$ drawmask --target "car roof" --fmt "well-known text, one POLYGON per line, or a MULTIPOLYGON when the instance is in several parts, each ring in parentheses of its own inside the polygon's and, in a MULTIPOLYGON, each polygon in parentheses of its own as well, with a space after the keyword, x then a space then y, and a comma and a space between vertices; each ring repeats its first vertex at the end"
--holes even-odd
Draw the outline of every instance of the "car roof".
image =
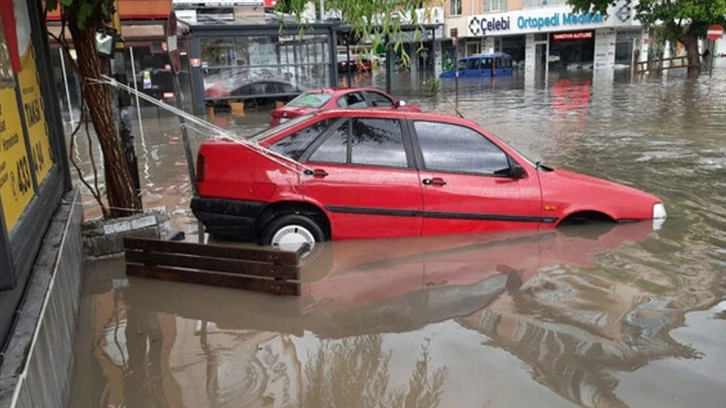
POLYGON ((459 59, 462 60, 474 59, 483 58, 511 58, 511 55, 501 52, 496 52, 498 53, 486 54, 476 54, 461 58, 459 59))
POLYGON ((319 88, 311 89, 304 92, 307 93, 317 93, 340 94, 361 91, 373 91, 381 93, 388 94, 386 92, 380 89, 371 87, 354 87, 350 88, 346 87, 326 87, 324 88, 319 88))
POLYGON ((364 108, 362 109, 334 109, 318 111, 314 113, 314 117, 321 118, 354 117, 365 117, 384 118, 433 121, 451 123, 478 127, 479 125, 469 120, 455 116, 447 114, 428 112, 421 112, 398 110, 385 110, 364 108))

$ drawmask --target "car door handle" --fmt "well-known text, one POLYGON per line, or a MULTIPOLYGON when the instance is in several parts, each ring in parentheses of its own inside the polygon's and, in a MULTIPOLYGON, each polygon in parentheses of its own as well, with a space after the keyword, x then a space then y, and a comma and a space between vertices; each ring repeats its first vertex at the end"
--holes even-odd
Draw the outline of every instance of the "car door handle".
POLYGON ((327 176, 328 174, 325 170, 321 169, 316 169, 312 170, 306 170, 305 173, 306 175, 310 175, 314 177, 319 177, 323 178, 327 176))
POLYGON ((426 185, 440 185, 442 186, 447 184, 443 179, 438 177, 435 177, 431 179, 427 178, 422 180, 423 184, 426 185))

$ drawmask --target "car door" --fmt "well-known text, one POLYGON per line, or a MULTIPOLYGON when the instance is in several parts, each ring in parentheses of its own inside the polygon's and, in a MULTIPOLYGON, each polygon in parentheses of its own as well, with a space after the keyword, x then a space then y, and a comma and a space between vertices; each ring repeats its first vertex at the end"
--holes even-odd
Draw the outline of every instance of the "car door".
POLYGON ((313 175, 302 177, 302 192, 306 198, 324 207, 329 214, 333 239, 415 236, 421 235, 422 215, 421 185, 414 164, 411 143, 406 139, 402 122, 396 119, 355 117, 337 123, 311 146, 301 159, 313 170, 313 175))
POLYGON ((480 58, 469 58, 466 62, 465 68, 463 72, 463 77, 473 77, 480 76, 479 70, 480 68, 480 58))
POLYGON ((481 63, 481 67, 480 76, 487 77, 488 77, 492 76, 494 67, 494 59, 490 57, 487 57, 482 59, 481 63))
POLYGON ((542 215, 540 186, 537 172, 529 167, 525 169, 526 175, 522 178, 515 178, 507 175, 512 159, 498 146, 481 133, 471 128, 455 124, 426 121, 413 121, 410 128, 416 136, 417 157, 423 194, 424 217, 423 222, 423 234, 428 235, 536 228, 542 215))

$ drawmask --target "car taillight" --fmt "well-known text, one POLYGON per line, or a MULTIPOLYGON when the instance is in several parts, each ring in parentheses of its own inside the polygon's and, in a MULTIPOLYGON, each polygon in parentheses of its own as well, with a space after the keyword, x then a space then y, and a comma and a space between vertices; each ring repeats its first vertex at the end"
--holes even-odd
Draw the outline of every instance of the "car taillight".
POLYGON ((205 157, 200 153, 197 158, 197 182, 203 182, 205 178, 206 166, 206 164, 205 157))

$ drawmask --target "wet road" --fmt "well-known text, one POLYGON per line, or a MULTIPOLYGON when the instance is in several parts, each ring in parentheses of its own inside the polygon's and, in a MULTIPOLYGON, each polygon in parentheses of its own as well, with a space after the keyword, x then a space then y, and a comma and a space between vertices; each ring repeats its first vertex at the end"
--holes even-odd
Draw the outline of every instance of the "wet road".
MULTIPOLYGON (((610 179, 648 191, 664 199, 670 216, 662 229, 653 232, 647 222, 599 228, 417 239, 330 243, 303 267, 303 295, 298 299, 124 277, 123 260, 98 260, 89 265, 84 291, 71 406, 186 407, 372 407, 376 406, 437 407, 623 407, 720 407, 726 405, 724 369, 726 357, 726 62, 720 59, 711 77, 686 78, 680 74, 632 80, 617 73, 615 79, 574 76, 529 84, 516 77, 459 83, 458 110, 531 157, 551 165, 610 179)), ((185 167, 167 165, 184 159, 176 138, 162 127, 147 140, 150 153, 142 159, 151 187, 167 187, 147 194, 177 216, 178 224, 194 235, 196 224, 187 218, 188 192, 182 185, 173 195, 167 186, 185 183, 185 167)), ((456 98, 453 83, 445 82, 439 96, 427 96, 427 84, 402 74, 393 92, 426 109, 454 113, 456 98)), ((228 120, 248 130, 266 119, 265 113, 228 120)), ((383 86, 382 75, 372 81, 383 86)))

